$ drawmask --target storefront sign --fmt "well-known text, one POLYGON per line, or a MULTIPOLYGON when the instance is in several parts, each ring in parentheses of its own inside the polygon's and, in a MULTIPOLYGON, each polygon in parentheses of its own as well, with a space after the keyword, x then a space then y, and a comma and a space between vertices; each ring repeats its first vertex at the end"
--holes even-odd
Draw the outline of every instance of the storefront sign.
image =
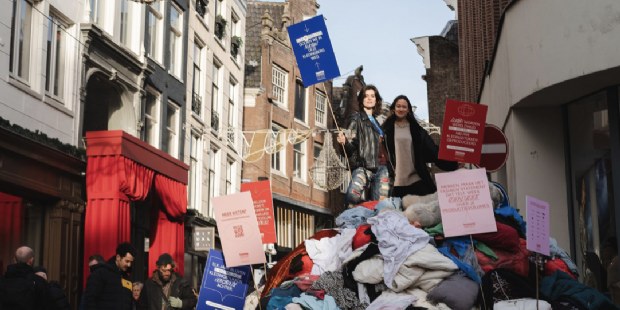
POLYGON ((490 232, 496 232, 497 230, 493 209, 493 204, 490 195, 489 187, 485 169, 463 169, 452 172, 444 173, 438 173, 435 175, 438 189, 438 198, 445 237, 449 237, 490 232))
POLYGON ((439 151, 439 159, 455 161, 466 163, 479 164, 480 160, 485 121, 488 107, 485 105, 465 102, 461 102, 448 99, 446 103, 446 107, 439 151))
POLYGON ((324 20, 323 15, 318 15, 314 17, 292 25, 287 28, 289 37, 302 78, 304 86, 306 88, 317 83, 322 82, 340 76, 339 70, 335 56, 324 20))
POLYGON ((526 196, 527 237, 526 242, 526 248, 531 251, 539 253, 548 256, 550 255, 550 248, 549 239, 550 235, 549 218, 549 204, 546 202, 530 196, 526 196))
POLYGON ((254 204, 254 208, 256 215, 263 244, 276 243, 276 237, 273 201, 270 184, 270 180, 261 181, 241 184, 241 191, 243 192, 250 191, 254 204))
POLYGON ((251 270, 250 266, 232 267, 226 267, 222 253, 217 250, 210 250, 208 260, 204 270, 202 283, 198 298, 197 310, 216 309, 227 309, 225 310, 243 309, 251 270))
POLYGON ((250 192, 241 192, 239 193, 213 198, 214 213, 227 267, 232 267, 262 263, 266 262, 255 212, 250 192))
POLYGON ((214 247, 215 243, 215 227, 194 227, 193 238, 194 251, 208 251, 214 247))

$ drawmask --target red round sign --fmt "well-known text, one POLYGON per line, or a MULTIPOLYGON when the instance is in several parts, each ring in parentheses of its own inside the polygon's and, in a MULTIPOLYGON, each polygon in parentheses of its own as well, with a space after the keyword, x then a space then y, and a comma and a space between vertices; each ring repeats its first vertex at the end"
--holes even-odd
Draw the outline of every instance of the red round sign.
POLYGON ((479 167, 483 167, 486 168, 487 172, 494 172, 503 167, 507 159, 509 147, 508 146, 508 140, 500 128, 494 125, 486 124, 485 127, 483 142, 479 167))

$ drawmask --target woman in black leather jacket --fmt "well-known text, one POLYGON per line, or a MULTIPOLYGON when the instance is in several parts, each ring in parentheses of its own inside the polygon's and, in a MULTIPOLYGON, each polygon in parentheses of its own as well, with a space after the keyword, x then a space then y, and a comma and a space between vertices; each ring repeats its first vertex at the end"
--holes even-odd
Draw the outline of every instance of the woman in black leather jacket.
POLYGON ((359 112, 352 114, 349 120, 347 134, 339 133, 337 140, 344 146, 352 173, 352 177, 346 195, 346 203, 355 205, 367 200, 379 200, 389 196, 392 184, 387 166, 388 161, 383 140, 383 132, 375 117, 379 115, 381 111, 382 99, 376 87, 372 85, 367 85, 358 94, 359 112))
POLYGON ((458 162, 438 160, 438 148, 427 132, 420 125, 415 119, 409 99, 404 94, 396 97, 390 108, 392 115, 384 122, 383 127, 389 158, 390 175, 394 177, 394 188, 391 196, 402 197, 408 194, 421 196, 436 192, 436 187, 431 177, 427 163, 435 163, 441 170, 452 171, 458 169, 458 162))

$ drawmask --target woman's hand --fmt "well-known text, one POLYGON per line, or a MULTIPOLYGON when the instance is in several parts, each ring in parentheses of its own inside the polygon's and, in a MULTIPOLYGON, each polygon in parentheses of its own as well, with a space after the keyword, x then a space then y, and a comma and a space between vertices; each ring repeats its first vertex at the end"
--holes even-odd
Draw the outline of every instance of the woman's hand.
POLYGON ((343 132, 341 130, 338 134, 337 139, 338 142, 343 145, 346 143, 346 138, 343 132))

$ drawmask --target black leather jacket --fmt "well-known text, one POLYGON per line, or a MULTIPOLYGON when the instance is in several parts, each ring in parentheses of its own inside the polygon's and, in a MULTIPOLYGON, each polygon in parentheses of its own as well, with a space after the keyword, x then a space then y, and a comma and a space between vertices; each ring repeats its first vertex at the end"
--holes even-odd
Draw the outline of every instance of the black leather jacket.
MULTIPOLYGON (((433 163, 441 169, 445 171, 452 171, 458 169, 458 162, 448 161, 438 159, 438 147, 426 131, 416 122, 410 122, 410 131, 412 138, 412 154, 414 154, 414 166, 422 181, 432 188, 436 190, 436 187, 431 177, 427 163, 433 163)), ((388 167, 391 176, 394 176, 394 167, 398 166, 395 158, 394 125, 394 118, 389 118, 383 123, 384 138, 385 139, 390 163, 388 167)))
POLYGON ((350 116, 349 123, 347 128, 349 132, 346 136, 347 140, 344 146, 349 162, 351 170, 361 167, 371 170, 375 170, 379 165, 380 139, 380 135, 374 128, 366 113, 362 112, 356 112, 350 116))

